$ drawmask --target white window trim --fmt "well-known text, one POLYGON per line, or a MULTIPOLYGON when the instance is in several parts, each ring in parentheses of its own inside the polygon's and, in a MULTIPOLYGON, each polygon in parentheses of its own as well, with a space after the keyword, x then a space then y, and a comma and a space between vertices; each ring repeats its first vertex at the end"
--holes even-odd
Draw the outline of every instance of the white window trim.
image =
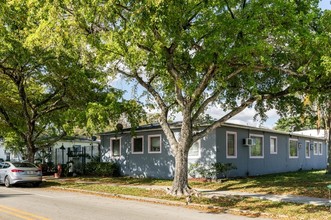
POLYGON ((322 142, 318 142, 318 155, 323 155, 323 143, 322 142))
POLYGON ((299 142, 298 139, 293 138, 289 138, 288 145, 288 151, 289 155, 288 153, 290 159, 295 159, 299 158, 299 145, 298 147, 299 142), (296 141, 297 143, 297 147, 296 145, 297 151, 297 156, 291 156, 290 153, 290 141, 296 141))
POLYGON ((160 134, 158 135, 148 135, 148 153, 153 154, 158 154, 162 153, 162 139, 160 134), (160 141, 160 151, 151 151, 150 149, 151 145, 150 140, 152 137, 159 137, 160 141))
POLYGON ((254 159, 263 159, 264 157, 264 135, 256 134, 250 134, 250 138, 257 137, 262 137, 262 156, 251 156, 251 147, 253 146, 249 146, 249 158, 254 159))
POLYGON ((278 154, 278 140, 276 136, 270 136, 270 154, 275 154, 273 155, 278 154), (271 149, 271 140, 274 139, 275 139, 275 147, 276 151, 272 152, 271 149))
POLYGON ((310 147, 310 141, 305 141, 305 158, 311 158, 311 153, 310 150, 311 152, 310 147), (307 156, 306 151, 307 151, 306 147, 307 149, 307 145, 308 143, 308 148, 309 156, 307 156))
POLYGON ((138 136, 136 137, 132 137, 131 140, 131 153, 134 154, 144 154, 144 137, 142 136, 138 136), (140 152, 135 152, 134 149, 134 139, 138 139, 141 138, 142 140, 142 151, 140 152))
POLYGON ((238 151, 237 150, 237 132, 227 131, 226 134, 226 158, 233 159, 237 158, 238 151), (234 156, 230 155, 228 155, 228 134, 234 134, 235 138, 234 136, 234 146, 235 154, 234 156))
POLYGON ((313 149, 314 155, 318 155, 318 142, 315 142, 314 140, 314 145, 313 149))
POLYGON ((188 158, 192 159, 201 158, 201 139, 200 139, 196 142, 198 142, 198 147, 199 145, 198 150, 198 155, 196 156, 190 156, 189 154, 188 158))
POLYGON ((121 157, 121 137, 117 138, 110 138, 110 153, 111 157, 115 157, 116 158, 121 157), (113 153, 113 140, 119 140, 119 154, 118 156, 114 156, 113 153))

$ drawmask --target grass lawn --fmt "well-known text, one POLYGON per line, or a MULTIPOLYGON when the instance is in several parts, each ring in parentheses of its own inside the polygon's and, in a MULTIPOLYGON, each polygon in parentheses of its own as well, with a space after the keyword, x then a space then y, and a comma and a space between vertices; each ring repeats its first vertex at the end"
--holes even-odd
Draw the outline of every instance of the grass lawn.
MULTIPOLYGON (((190 186, 194 188, 199 188, 221 190, 228 190, 265 193, 278 194, 287 194, 308 196, 324 198, 328 198, 328 191, 326 186, 331 183, 331 175, 326 175, 324 171, 303 171, 299 172, 245 178, 241 179, 231 179, 220 182, 214 182, 190 181, 190 186)), ((211 212, 218 212, 226 210, 230 212, 254 216, 265 215, 272 218, 291 219, 331 219, 331 215, 329 211, 329 207, 305 205, 279 202, 274 202, 263 200, 248 198, 236 197, 226 198, 222 197, 213 199, 193 197, 191 201, 195 204, 208 205, 199 207, 211 212)), ((185 198, 168 196, 164 190, 152 190, 141 188, 128 187, 128 186, 153 185, 171 186, 172 180, 161 180, 145 178, 146 179, 139 179, 126 177, 112 178, 84 177, 78 177, 74 178, 65 178, 47 182, 45 186, 55 185, 71 189, 79 189, 105 193, 130 195, 161 199, 175 201, 185 202, 185 198)))

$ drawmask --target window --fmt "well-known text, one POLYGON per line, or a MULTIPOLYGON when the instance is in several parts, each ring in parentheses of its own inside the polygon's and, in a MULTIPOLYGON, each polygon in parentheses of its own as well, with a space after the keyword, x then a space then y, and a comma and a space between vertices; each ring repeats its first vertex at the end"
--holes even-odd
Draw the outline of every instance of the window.
POLYGON ((307 141, 305 143, 305 156, 306 158, 310 158, 310 143, 311 142, 307 141))
POLYGON ((318 153, 319 155, 323 155, 323 149, 322 151, 323 147, 322 149, 322 144, 320 141, 318 144, 318 153))
POLYGON ((132 146, 132 154, 143 154, 143 137, 142 136, 138 137, 132 138, 132 142, 131 140, 132 146))
POLYGON ((249 137, 253 139, 253 144, 249 147, 250 151, 250 158, 264 158, 264 152, 263 154, 264 149, 263 140, 263 136, 261 135, 252 135, 249 137))
POLYGON ((229 158, 237 158, 237 133, 235 132, 226 132, 226 157, 229 158))
POLYGON ((121 151, 120 153, 120 151, 121 139, 117 138, 116 139, 115 138, 111 139, 111 156, 117 157, 115 156, 120 156, 121 151))
POLYGON ((10 166, 10 164, 6 163, 4 163, 2 167, 4 169, 11 167, 10 166))
POLYGON ((296 139, 290 139, 289 142, 289 158, 298 158, 298 140, 296 139))
POLYGON ((277 154, 277 149, 278 151, 277 146, 277 137, 272 137, 274 136, 270 137, 270 154, 277 154))
POLYGON ((200 149, 201 141, 199 140, 194 143, 193 144, 190 149, 188 153, 188 156, 191 158, 199 158, 200 156, 200 149))
POLYGON ((314 142, 314 155, 318 155, 318 143, 316 142, 314 142))
POLYGON ((152 135, 148 136, 148 152, 151 153, 161 153, 161 135, 152 135))

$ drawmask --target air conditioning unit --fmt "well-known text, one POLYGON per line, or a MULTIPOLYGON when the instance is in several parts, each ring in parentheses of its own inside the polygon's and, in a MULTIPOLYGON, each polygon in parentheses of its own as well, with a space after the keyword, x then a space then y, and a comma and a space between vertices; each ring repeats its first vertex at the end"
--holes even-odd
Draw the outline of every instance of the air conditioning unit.
POLYGON ((244 144, 243 142, 243 144, 246 146, 250 146, 253 145, 253 139, 251 138, 247 138, 243 139, 244 144))

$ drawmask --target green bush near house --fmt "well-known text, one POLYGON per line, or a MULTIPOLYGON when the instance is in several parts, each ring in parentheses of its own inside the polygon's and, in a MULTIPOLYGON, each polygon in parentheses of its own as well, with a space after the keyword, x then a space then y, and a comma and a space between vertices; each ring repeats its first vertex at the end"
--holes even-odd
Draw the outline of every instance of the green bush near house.
POLYGON ((229 171, 237 169, 236 165, 232 163, 222 163, 218 162, 213 164, 213 168, 215 169, 216 175, 218 177, 225 178, 229 177, 228 176, 229 171))
POLYGON ((210 179, 227 178, 228 176, 228 172, 237 168, 234 164, 230 163, 222 163, 218 162, 212 164, 208 166, 203 165, 205 164, 196 163, 190 164, 190 165, 188 169, 189 175, 194 178, 199 177, 210 179))
POLYGON ((86 176, 87 175, 99 176, 106 177, 115 177, 120 176, 120 168, 118 164, 114 162, 100 162, 92 161, 88 163, 87 162, 85 169, 86 176))

